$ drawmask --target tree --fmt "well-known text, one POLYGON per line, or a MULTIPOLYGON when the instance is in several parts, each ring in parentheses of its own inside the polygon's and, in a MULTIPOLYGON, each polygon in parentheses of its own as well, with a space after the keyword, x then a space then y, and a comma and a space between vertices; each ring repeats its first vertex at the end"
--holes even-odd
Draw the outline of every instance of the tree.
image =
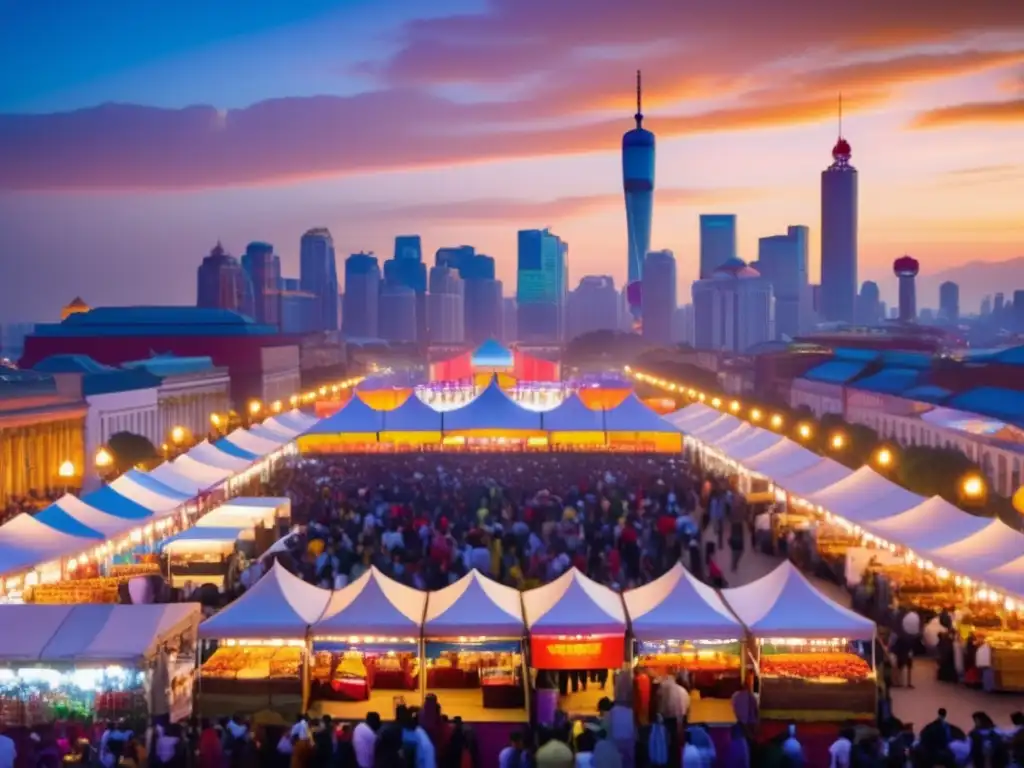
POLYGON ((107 442, 107 449, 110 453, 114 461, 114 465, 118 472, 124 472, 140 464, 148 464, 159 458, 159 453, 149 439, 144 436, 124 431, 113 434, 107 442))

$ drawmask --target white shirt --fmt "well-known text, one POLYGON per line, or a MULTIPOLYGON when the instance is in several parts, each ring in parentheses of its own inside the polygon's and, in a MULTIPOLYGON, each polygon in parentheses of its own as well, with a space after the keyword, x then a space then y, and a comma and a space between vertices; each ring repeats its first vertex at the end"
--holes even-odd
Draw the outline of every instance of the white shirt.
POLYGON ((0 768, 14 768, 15 761, 17 757, 17 751, 13 740, 6 735, 0 734, 0 768))
POLYGON ((357 764, 362 768, 373 768, 376 738, 376 734, 370 726, 364 722, 359 724, 354 728, 352 741, 357 764))
MULTIPOLYGON (((575 759, 575 768, 593 768, 593 752, 581 752, 576 754, 575 759)), ((503 764, 500 768, 507 768, 503 764)))
POLYGON ((681 762, 682 768, 702 768, 703 764, 703 756, 698 748, 691 743, 687 743, 683 749, 681 762))
POLYGON ((849 768, 852 746, 851 742, 847 738, 841 737, 829 747, 830 763, 830 768, 849 768))

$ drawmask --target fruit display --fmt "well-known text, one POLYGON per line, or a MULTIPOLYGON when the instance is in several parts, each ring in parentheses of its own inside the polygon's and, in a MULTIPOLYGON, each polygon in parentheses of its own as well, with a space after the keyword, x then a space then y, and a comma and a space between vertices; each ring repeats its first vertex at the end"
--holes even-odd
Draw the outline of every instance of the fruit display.
POLYGON ((823 650, 803 653, 774 653, 762 655, 760 665, 762 683, 761 694, 762 717, 799 719, 804 715, 813 719, 853 719, 875 715, 877 688, 875 676, 867 661, 854 654, 838 650, 823 650))
POLYGON ((855 654, 843 652, 813 652, 811 653, 788 653, 767 655, 762 658, 760 667, 762 675, 767 676, 794 678, 823 682, 830 681, 844 682, 866 679, 872 676, 870 665, 863 659, 855 654))
POLYGON ((301 649, 296 647, 253 646, 249 647, 230 646, 218 648, 200 669, 202 677, 211 680, 235 680, 242 681, 299 678, 301 662, 301 649))
POLYGON ((640 666, 648 668, 655 674, 666 674, 684 670, 692 672, 713 672, 740 671, 740 656, 736 653, 700 650, 702 651, 683 651, 676 653, 660 653, 642 656, 639 662, 640 666))

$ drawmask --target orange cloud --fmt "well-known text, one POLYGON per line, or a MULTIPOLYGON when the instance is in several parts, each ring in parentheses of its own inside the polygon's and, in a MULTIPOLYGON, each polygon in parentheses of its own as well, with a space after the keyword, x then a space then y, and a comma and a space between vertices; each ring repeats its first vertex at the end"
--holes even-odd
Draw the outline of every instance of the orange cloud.
POLYGON ((1024 98, 1005 101, 973 102, 939 108, 920 113, 913 119, 912 127, 923 129, 940 128, 970 124, 1006 124, 1024 121, 1024 98))

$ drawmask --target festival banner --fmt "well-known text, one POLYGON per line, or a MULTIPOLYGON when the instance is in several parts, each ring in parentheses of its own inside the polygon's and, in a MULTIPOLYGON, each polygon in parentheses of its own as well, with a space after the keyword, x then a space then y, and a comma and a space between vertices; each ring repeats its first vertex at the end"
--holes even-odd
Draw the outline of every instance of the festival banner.
POLYGON ((625 644, 624 635, 602 637, 566 638, 535 636, 530 638, 531 664, 535 669, 564 670, 618 669, 624 662, 625 644))

